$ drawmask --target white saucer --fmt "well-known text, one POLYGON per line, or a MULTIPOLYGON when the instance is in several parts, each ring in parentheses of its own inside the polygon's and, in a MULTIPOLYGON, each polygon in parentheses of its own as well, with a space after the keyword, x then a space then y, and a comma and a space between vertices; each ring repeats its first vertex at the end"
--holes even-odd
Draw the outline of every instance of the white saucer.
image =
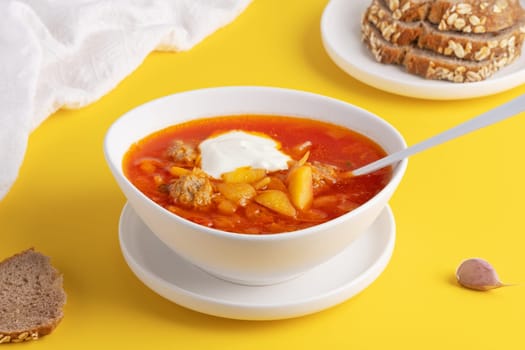
MULTIPOLYGON (((429 80, 407 73, 399 66, 377 63, 361 40, 360 21, 367 7, 372 2, 367 0, 331 0, 325 8, 321 21, 321 33, 325 49, 333 61, 345 72, 364 83, 385 91, 405 96, 438 100, 464 99, 489 95, 504 91, 525 83, 525 53, 509 66, 504 68, 489 79, 480 82, 460 84, 442 81, 429 80)), ((525 0, 521 0, 521 4, 525 4, 525 0)))
POLYGON ((124 208, 120 219, 119 236, 123 255, 130 268, 143 283, 160 295, 181 306, 207 314, 228 318, 250 320, 264 320, 290 318, 313 313, 336 305, 352 297, 370 285, 381 273, 387 265, 393 252, 395 240, 395 223, 390 207, 386 208, 369 230, 338 256, 293 280, 271 286, 247 286, 230 283, 212 276, 184 260, 162 243, 142 222, 128 203, 124 208))

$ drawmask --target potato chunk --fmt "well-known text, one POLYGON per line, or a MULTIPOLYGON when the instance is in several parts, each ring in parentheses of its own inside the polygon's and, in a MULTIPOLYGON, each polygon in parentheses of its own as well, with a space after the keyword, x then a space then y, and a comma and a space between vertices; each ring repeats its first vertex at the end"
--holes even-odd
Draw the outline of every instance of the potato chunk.
POLYGON ((253 185, 256 190, 258 190, 262 189, 270 184, 271 180, 270 177, 265 177, 260 180, 254 183, 253 185))
POLYGON ((239 205, 244 205, 251 199, 256 196, 256 191, 252 185, 245 183, 218 183, 217 188, 222 195, 229 200, 239 205))
POLYGON ((224 198, 222 198, 217 200, 217 207, 218 211, 222 214, 229 215, 231 215, 235 213, 237 209, 237 204, 236 204, 229 200, 224 198))
POLYGON ((286 193, 278 190, 268 190, 262 192, 255 197, 255 201, 261 205, 267 208, 283 215, 292 217, 296 215, 296 210, 290 201, 286 193))
POLYGON ((169 171, 171 175, 180 177, 181 176, 186 175, 190 175, 192 170, 176 166, 171 166, 173 167, 170 167, 169 171))
POLYGON ((254 169, 250 167, 242 167, 227 173, 222 174, 222 179, 227 183, 252 183, 260 180, 266 176, 266 171, 263 169, 254 169))
POLYGON ((296 208, 302 211, 306 210, 311 206, 313 199, 312 170, 310 166, 306 165, 302 165, 292 170, 289 176, 288 181, 288 189, 290 196, 291 201, 296 208))

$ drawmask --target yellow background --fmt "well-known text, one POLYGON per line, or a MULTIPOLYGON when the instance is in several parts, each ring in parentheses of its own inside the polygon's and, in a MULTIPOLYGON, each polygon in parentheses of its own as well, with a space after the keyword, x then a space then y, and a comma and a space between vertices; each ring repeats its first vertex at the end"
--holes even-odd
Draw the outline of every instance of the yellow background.
POLYGON ((525 237, 523 205, 525 195, 523 150, 525 146, 525 114, 412 157, 406 175, 391 202, 397 225, 397 240, 392 260, 382 275, 361 294, 337 306, 313 315, 288 320, 256 322, 228 320, 197 313, 171 303, 148 289, 129 270, 121 255, 117 239, 118 219, 125 200, 111 176, 103 157, 102 144, 105 131, 120 115, 134 107, 160 96, 193 89, 229 85, 267 85, 306 90, 341 99, 369 110, 386 119, 400 130, 410 145, 525 92, 525 85, 490 97, 457 101, 418 100, 389 94, 365 85, 348 76, 333 64, 322 47, 319 26, 326 0, 255 0, 241 16, 186 53, 152 53, 137 70, 97 103, 79 110, 58 112, 42 124, 30 137, 28 151, 18 179, 11 191, 0 204, 0 256, 5 257, 32 246, 52 257, 53 264, 63 272, 68 299, 64 319, 53 334, 24 346, 41 349, 145 348, 204 349, 380 349, 384 348, 407 349, 525 349, 525 237), (518 285, 483 293, 460 288, 454 281, 454 270, 463 259, 472 256, 485 257, 495 266, 503 280, 518 285))

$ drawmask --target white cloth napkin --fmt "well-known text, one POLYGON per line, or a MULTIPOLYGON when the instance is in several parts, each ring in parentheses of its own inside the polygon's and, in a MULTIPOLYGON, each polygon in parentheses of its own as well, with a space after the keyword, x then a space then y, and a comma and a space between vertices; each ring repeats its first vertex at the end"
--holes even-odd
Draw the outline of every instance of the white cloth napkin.
POLYGON ((216 30, 232 21, 244 10, 251 0, 0 0, 0 200, 7 194, 17 176, 25 154, 29 133, 51 114, 61 108, 79 108, 95 101, 108 92, 137 67, 152 50, 184 51, 191 48, 216 30))

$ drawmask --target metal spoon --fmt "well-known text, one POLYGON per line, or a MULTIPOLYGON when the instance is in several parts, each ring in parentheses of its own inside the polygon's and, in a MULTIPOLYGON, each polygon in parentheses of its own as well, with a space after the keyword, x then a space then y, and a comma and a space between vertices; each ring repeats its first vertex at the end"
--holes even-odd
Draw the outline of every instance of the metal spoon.
POLYGON ((461 124, 414 145, 396 152, 362 167, 351 171, 352 176, 358 176, 367 174, 397 162, 407 157, 427 149, 476 130, 503 120, 525 111, 525 95, 521 95, 504 104, 499 106, 461 124))

